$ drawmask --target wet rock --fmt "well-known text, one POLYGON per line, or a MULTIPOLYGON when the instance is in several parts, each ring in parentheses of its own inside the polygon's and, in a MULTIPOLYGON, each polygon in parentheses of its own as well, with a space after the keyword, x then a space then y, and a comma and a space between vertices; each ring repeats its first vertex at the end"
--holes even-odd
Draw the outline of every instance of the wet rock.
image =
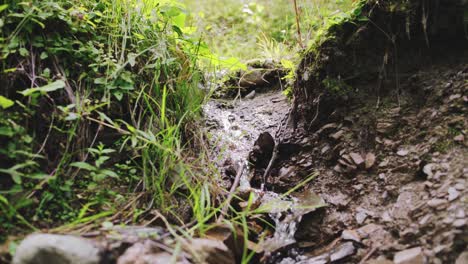
POLYGON ((374 166, 376 159, 375 155, 372 153, 367 153, 365 159, 365 168, 368 169, 372 168, 374 166))
POLYGON ((351 199, 350 197, 340 192, 337 192, 339 193, 328 195, 329 194, 324 194, 322 195, 327 203, 334 205, 341 208, 346 207, 349 203, 351 199))
POLYGON ((456 260, 455 264, 467 264, 468 262, 468 251, 464 251, 466 252, 461 253, 456 260))
POLYGON ((284 167, 280 169, 278 175, 278 179, 290 177, 292 176, 297 168, 293 166, 289 166, 291 167, 284 167))
POLYGON ((423 173, 427 175, 429 179, 430 178, 433 176, 433 170, 434 164, 432 163, 428 163, 430 164, 426 164, 423 168, 423 173))
POLYGON ((449 201, 453 201, 458 198, 460 193, 453 187, 450 187, 448 190, 448 199, 449 201))
POLYGON ((416 247, 414 248, 413 248, 401 251, 395 254, 394 259, 394 264, 424 264, 425 260, 421 247, 416 247))
MULTIPOLYGON (((313 257, 299 262, 293 261, 289 263, 306 264, 325 264, 329 263, 328 258, 329 260, 329 254, 324 254, 319 256, 313 257)), ((282 262, 279 264, 283 264, 282 262)))
POLYGON ((408 155, 409 151, 405 149, 401 149, 397 151, 397 155, 403 157, 408 155))
POLYGON ((16 253, 13 259, 13 264, 68 264, 72 263, 89 264, 97 264, 101 262, 100 250, 89 241, 76 236, 64 235, 39 234, 29 236, 21 242, 16 251, 16 253))
MULTIPOLYGON (((146 241, 136 243, 127 249, 117 260, 117 264, 162 264, 171 263, 173 256, 167 252, 163 252, 157 247, 156 243, 150 240, 144 240, 146 241)), ((179 260, 175 263, 188 263, 188 261, 179 260)))
POLYGON ((368 216, 366 212, 360 211, 358 213, 357 211, 356 217, 355 215, 356 221, 359 224, 363 224, 365 220, 366 220, 368 216))
POLYGON ((354 242, 346 242, 341 245, 336 249, 333 252, 330 256, 330 260, 333 262, 341 260, 350 256, 356 253, 356 249, 353 243, 354 242))
POLYGON ((248 72, 247 72, 241 76, 241 78, 239 82, 239 86, 245 88, 263 85, 269 84, 268 83, 264 78, 265 71, 263 71, 259 69, 252 69, 248 72))
POLYGON ((343 136, 345 132, 344 130, 341 130, 329 136, 332 137, 330 138, 337 140, 341 138, 343 136))
POLYGON ((385 258, 386 257, 378 257, 380 258, 370 260, 367 262, 365 263, 368 264, 394 264, 394 262, 385 258))
POLYGON ((253 150, 249 153, 249 161, 254 164, 256 168, 266 168, 272 156, 274 147, 275 146, 275 142, 271 134, 267 132, 262 132, 259 136, 255 142, 253 150))
POLYGON ((459 228, 464 227, 466 224, 466 219, 458 219, 454 221, 453 224, 454 227, 459 228))
POLYGON ((358 166, 362 165, 364 162, 364 160, 360 154, 352 152, 352 153, 349 154, 349 155, 353 161, 355 165, 356 164, 358 166))
POLYGON ((355 230, 344 230, 341 235, 341 238, 344 240, 349 240, 357 242, 361 242, 361 239, 357 231, 355 230))
POLYGON ((443 199, 433 199, 429 201, 428 200, 427 205, 433 208, 437 208, 438 209, 442 207, 447 204, 447 200, 443 199))
POLYGON ((194 252, 194 256, 193 256, 197 263, 216 264, 222 263, 231 264, 235 264, 235 259, 232 253, 222 241, 207 239, 197 238, 199 239, 193 239, 188 247, 188 252, 194 252))
POLYGON ((253 99, 254 98, 256 94, 255 90, 252 91, 243 98, 247 99, 253 99))

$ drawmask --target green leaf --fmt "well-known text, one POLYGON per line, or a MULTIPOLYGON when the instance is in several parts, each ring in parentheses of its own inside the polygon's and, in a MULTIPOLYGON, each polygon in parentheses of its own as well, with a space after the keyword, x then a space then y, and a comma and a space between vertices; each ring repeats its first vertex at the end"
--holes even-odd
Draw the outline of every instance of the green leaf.
POLYGON ((47 58, 48 58, 48 54, 46 52, 42 52, 40 55, 40 59, 43 60, 47 58))
POLYGON ((1 108, 6 109, 14 105, 14 102, 11 100, 5 97, 0 95, 0 107, 3 107, 1 108))
POLYGON ((50 92, 65 88, 65 82, 61 80, 58 80, 54 82, 41 87, 32 88, 24 90, 18 93, 24 94, 22 95, 24 96, 29 96, 37 92, 44 93, 50 92))
POLYGON ((105 170, 101 170, 100 173, 113 178, 118 178, 118 175, 114 172, 110 170, 104 169, 105 170))
POLYGON ((28 50, 24 48, 20 48, 19 51, 20 55, 24 57, 28 56, 29 55, 29 51, 28 50))
POLYGON ((3 4, 5 5, 0 5, 0 12, 1 12, 6 9, 8 8, 8 4, 3 4))
POLYGON ((95 167, 85 162, 75 162, 69 165, 75 167, 82 169, 90 171, 95 171, 96 169, 95 167))

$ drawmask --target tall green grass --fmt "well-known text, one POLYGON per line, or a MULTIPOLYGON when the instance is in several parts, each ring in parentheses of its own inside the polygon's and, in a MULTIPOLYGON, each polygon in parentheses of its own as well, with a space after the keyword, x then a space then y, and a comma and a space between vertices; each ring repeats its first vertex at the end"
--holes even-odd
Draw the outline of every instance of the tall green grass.
POLYGON ((189 203, 193 211, 189 216, 206 221, 214 209, 213 198, 219 191, 215 190, 216 171, 202 165, 208 162, 206 156, 198 149, 200 137, 196 122, 200 115, 200 107, 207 96, 198 88, 204 77, 197 66, 199 61, 216 58, 205 49, 199 52, 204 43, 186 33, 184 7, 176 1, 148 0, 107 0, 101 1, 53 0, 22 2, 18 0, 9 0, 0 6, 1 96, 9 105, 2 103, 0 119, 0 225, 0 238, 12 232, 25 232, 24 227, 52 227, 69 222, 67 229, 110 218, 113 222, 143 221, 145 216, 155 209, 179 219, 177 204, 189 203), (118 217, 106 214, 100 212, 114 212, 118 217))
MULTIPOLYGON (((202 1, 192 0, 182 0, 192 12, 190 21, 198 30, 199 36, 203 38, 216 53, 222 56, 239 58, 244 61, 259 58, 273 59, 279 61, 283 59, 291 59, 300 49, 296 32, 296 26, 294 6, 292 1, 278 0, 249 0, 241 1, 219 0, 206 0, 202 1)), ((317 0, 313 1, 297 0, 302 33, 302 42, 307 44, 314 39, 316 33, 324 24, 325 18, 331 15, 339 15, 351 9, 353 0, 317 0)))

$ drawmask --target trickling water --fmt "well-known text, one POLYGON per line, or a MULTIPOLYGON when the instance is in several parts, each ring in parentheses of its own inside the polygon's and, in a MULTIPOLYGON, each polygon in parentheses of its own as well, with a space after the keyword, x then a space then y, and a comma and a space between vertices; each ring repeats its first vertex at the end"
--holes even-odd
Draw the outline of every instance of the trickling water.
POLYGON ((207 127, 212 137, 210 142, 215 146, 217 163, 221 171, 228 164, 238 164, 237 169, 242 168, 243 170, 239 185, 240 191, 252 191, 261 201, 262 211, 269 214, 275 225, 275 231, 272 237, 268 238, 261 244, 267 255, 296 242, 294 237, 303 215, 311 211, 303 206, 315 206, 320 205, 320 200, 307 194, 303 197, 298 198, 292 197, 283 197, 276 193, 251 189, 249 176, 248 155, 254 145, 255 141, 263 131, 274 135, 278 124, 287 113, 289 109, 286 97, 280 92, 274 93, 260 94, 250 100, 244 100, 229 104, 213 101, 209 102, 204 109, 207 122, 207 127))

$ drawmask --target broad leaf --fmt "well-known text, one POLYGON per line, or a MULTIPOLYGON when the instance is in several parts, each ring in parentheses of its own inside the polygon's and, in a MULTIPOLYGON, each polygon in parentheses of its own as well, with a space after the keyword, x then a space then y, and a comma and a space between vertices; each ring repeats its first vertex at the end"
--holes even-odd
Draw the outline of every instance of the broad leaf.
POLYGON ((95 167, 87 163, 83 162, 75 162, 69 165, 75 167, 82 169, 90 171, 95 171, 96 169, 95 167))
POLYGON ((14 105, 14 102, 11 100, 5 97, 0 95, 0 107, 3 107, 1 108, 6 109, 14 105))
POLYGON ((24 95, 25 96, 29 96, 37 92, 44 93, 46 93, 54 91, 65 88, 65 82, 61 80, 58 80, 54 82, 41 87, 32 88, 21 91, 20 93, 24 95))

